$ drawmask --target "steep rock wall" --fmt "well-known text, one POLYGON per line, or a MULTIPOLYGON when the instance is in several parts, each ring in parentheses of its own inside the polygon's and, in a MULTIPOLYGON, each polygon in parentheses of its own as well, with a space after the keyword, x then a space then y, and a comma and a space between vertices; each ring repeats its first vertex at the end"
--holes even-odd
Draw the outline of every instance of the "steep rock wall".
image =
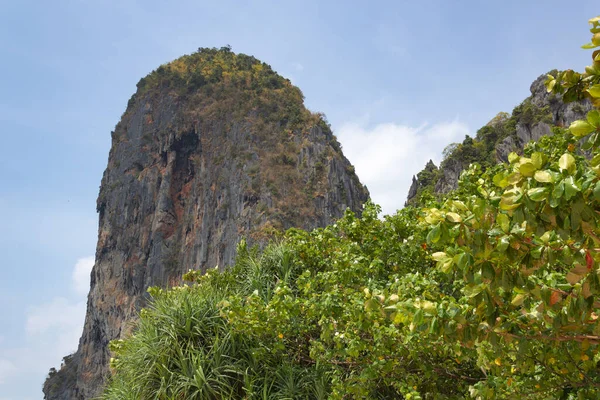
POLYGON ((322 116, 308 112, 303 106, 301 92, 254 58, 231 53, 228 49, 203 49, 183 61, 189 71, 180 75, 178 60, 154 72, 138 84, 138 90, 112 135, 112 145, 97 204, 99 219, 98 241, 84 328, 77 352, 66 359, 64 367, 45 382, 45 399, 90 399, 99 394, 109 373, 109 341, 129 333, 130 323, 147 300, 146 289, 150 286, 166 287, 179 283, 183 273, 190 269, 224 268, 233 262, 237 243, 243 236, 251 243, 261 243, 276 229, 295 227, 308 229, 328 225, 348 208, 359 214, 368 195, 322 116), (217 63, 222 67, 221 75, 215 78, 210 70, 217 63))

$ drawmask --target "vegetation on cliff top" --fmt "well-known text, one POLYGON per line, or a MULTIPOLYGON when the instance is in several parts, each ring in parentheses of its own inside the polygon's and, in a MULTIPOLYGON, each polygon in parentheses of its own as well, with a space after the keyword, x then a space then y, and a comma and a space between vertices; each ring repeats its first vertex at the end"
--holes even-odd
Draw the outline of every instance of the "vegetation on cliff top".
MULTIPOLYGON (((245 170, 251 179, 246 184, 246 197, 258 202, 263 194, 268 193, 274 203, 269 207, 262 201, 259 208, 266 214, 252 226, 253 238, 260 238, 273 227, 283 229, 292 226, 305 226, 306 221, 314 220, 315 202, 329 191, 330 166, 333 160, 339 161, 363 200, 368 197, 368 192, 359 181, 354 169, 344 157, 341 148, 324 114, 312 112, 305 107, 303 93, 287 79, 279 75, 267 64, 249 55, 233 53, 229 47, 201 48, 195 53, 183 56, 159 67, 138 82, 136 94, 130 99, 127 110, 114 135, 117 139, 125 136, 124 124, 141 107, 152 110, 144 115, 145 123, 152 123, 153 118, 160 119, 158 112, 167 98, 178 106, 178 119, 174 127, 167 127, 156 132, 147 131, 144 140, 147 145, 159 140, 159 136, 173 129, 179 133, 196 132, 202 141, 204 153, 211 157, 211 164, 217 168, 227 162, 232 163, 245 170), (222 141, 204 133, 237 130, 246 141, 242 142, 222 141), (316 144, 326 144, 323 148, 307 149, 316 144)), ((349 192, 344 189, 342 198, 349 192)), ((344 188, 344 181, 337 184, 344 188)), ((221 178, 227 179, 227 171, 221 178)))
POLYGON ((417 174, 417 191, 415 196, 408 200, 406 204, 415 206, 424 204, 434 196, 438 194, 435 190, 436 185, 442 177, 444 168, 453 163, 466 167, 476 162, 484 170, 497 164, 496 146, 509 136, 516 140, 517 124, 532 126, 539 122, 552 123, 552 118, 547 106, 541 108, 532 103, 530 99, 526 100, 514 108, 512 114, 502 112, 497 115, 487 124, 477 131, 475 138, 468 136, 460 143, 449 144, 443 151, 443 160, 438 168, 432 163, 428 163, 424 169, 417 174))
MULTIPOLYGON (((447 399, 456 398, 499 399, 591 399, 600 397, 600 301, 600 60, 600 51, 595 51, 593 64, 582 74, 563 73, 548 77, 547 87, 559 95, 589 97, 595 105, 585 121, 576 121, 566 130, 526 147, 523 157, 511 152, 508 164, 490 165, 484 170, 476 163, 463 173, 459 189, 442 201, 432 199, 423 208, 408 207, 383 220, 377 219, 378 208, 369 203, 360 219, 349 212, 334 225, 311 232, 292 230, 262 252, 248 248, 242 241, 236 266, 224 272, 212 271, 203 276, 192 270, 185 278, 195 284, 170 290, 150 289, 154 304, 142 312, 135 333, 125 340, 112 342, 114 376, 105 393, 104 399, 179 398, 204 399, 242 398, 253 399, 326 399, 364 398, 447 399), (581 138, 592 157, 587 159, 578 154, 581 138)), ((592 19, 593 46, 600 47, 600 17, 592 19)))
POLYGON ((331 134, 330 128, 322 114, 309 112, 303 105, 304 97, 300 89, 295 86, 287 79, 279 75, 267 64, 249 55, 233 53, 229 46, 220 48, 199 48, 197 52, 179 58, 161 66, 140 80, 137 85, 138 91, 129 101, 130 106, 139 98, 149 95, 169 93, 174 96, 196 99, 196 117, 207 117, 217 115, 221 113, 235 111, 234 116, 241 118, 249 118, 248 111, 254 111, 258 115, 289 129, 305 129, 309 126, 320 125, 326 133, 331 134))

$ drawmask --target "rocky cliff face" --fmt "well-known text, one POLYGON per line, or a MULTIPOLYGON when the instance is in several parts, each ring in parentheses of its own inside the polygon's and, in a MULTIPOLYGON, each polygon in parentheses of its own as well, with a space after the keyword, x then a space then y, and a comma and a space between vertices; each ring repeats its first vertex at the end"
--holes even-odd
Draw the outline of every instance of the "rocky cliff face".
POLYGON ((138 89, 112 135, 112 145, 97 204, 99 216, 99 234, 84 329, 77 352, 66 360, 60 371, 49 377, 44 386, 45 399, 89 399, 98 395, 108 374, 109 341, 123 336, 146 299, 146 289, 150 286, 169 286, 180 282, 181 275, 190 269, 224 268, 234 260, 236 245, 243 236, 251 243, 263 242, 274 230, 295 227, 309 229, 329 224, 348 208, 359 213, 368 195, 322 116, 305 110, 301 92, 262 63, 251 57, 235 54, 226 49, 205 49, 161 67, 139 82, 138 89))
POLYGON ((507 162, 509 152, 521 153, 525 145, 531 141, 535 141, 543 136, 552 134, 552 127, 565 127, 575 120, 582 119, 592 107, 590 102, 586 100, 580 102, 564 103, 559 96, 548 93, 544 85, 547 75, 545 74, 535 79, 530 88, 531 96, 513 110, 513 114, 501 113, 477 132, 476 138, 467 138, 460 144, 452 144, 452 148, 438 169, 428 164, 413 180, 412 184, 407 197, 407 205, 417 202, 420 195, 427 191, 433 194, 440 194, 447 193, 457 188, 461 172, 473 162, 478 162, 484 166, 492 163, 507 162), (424 180, 421 175, 426 176, 424 180))

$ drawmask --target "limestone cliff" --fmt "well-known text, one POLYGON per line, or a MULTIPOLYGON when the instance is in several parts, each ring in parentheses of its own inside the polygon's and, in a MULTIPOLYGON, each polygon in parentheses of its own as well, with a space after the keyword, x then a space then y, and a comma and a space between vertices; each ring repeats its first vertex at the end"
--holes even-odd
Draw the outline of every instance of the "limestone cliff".
POLYGON ((148 286, 168 286, 180 282, 181 275, 189 269, 224 268, 234 260, 236 244, 245 236, 250 243, 264 241, 273 231, 294 227, 309 229, 329 224, 348 208, 359 213, 368 196, 367 190, 359 181, 322 115, 310 113, 304 106, 300 90, 253 57, 232 53, 228 48, 204 49, 162 66, 140 81, 136 92, 112 135, 112 144, 97 203, 99 218, 99 235, 84 328, 77 352, 66 359, 62 368, 47 379, 44 387, 45 399, 90 399, 99 393, 108 374, 108 342, 126 334, 139 309, 145 304, 148 286))
POLYGON ((526 144, 543 136, 552 134, 552 127, 565 127, 575 120, 584 118, 587 112, 592 108, 589 101, 574 102, 565 104, 559 96, 548 93, 544 85, 547 75, 545 74, 536 79, 530 87, 531 95, 513 110, 512 114, 500 113, 485 126, 479 129, 475 138, 466 137, 462 143, 455 143, 448 146, 445 151, 444 158, 439 169, 430 162, 413 180, 412 184, 407 197, 406 205, 418 203, 420 196, 427 192, 432 195, 446 193, 457 188, 461 172, 473 162, 478 162, 484 167, 493 163, 507 161, 508 154, 514 151, 520 153, 526 144))

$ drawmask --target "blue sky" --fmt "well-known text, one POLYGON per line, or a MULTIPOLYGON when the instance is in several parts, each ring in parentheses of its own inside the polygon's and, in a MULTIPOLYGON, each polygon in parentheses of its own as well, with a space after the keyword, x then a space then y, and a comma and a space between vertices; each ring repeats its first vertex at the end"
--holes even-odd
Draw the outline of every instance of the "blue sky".
POLYGON ((85 299, 96 242, 97 219, 95 201, 110 147, 110 135, 139 79, 163 63, 202 47, 231 45, 234 51, 256 56, 301 87, 309 109, 325 112, 345 151, 375 199, 389 214, 403 204, 410 179, 430 157, 439 162, 444 146, 472 134, 500 111, 510 111, 529 94, 529 86, 536 77, 554 68, 583 70, 591 55, 578 47, 589 39, 586 21, 600 12, 597 2, 521 1, 399 1, 345 2, 305 0, 301 2, 251 1, 57 0, 53 1, 1 0, 0 27, 0 244, 0 400, 41 399, 41 384, 50 366, 59 366, 61 357, 76 348, 85 309, 85 299))

